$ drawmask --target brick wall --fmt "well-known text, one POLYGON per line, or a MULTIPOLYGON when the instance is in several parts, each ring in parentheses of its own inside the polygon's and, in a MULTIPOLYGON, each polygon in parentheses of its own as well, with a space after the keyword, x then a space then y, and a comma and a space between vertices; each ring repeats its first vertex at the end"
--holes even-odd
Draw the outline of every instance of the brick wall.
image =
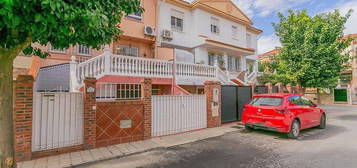
POLYGON ((96 135, 96 146, 99 147, 112 145, 116 144, 129 142, 143 140, 144 138, 144 124, 143 120, 144 116, 144 102, 141 100, 122 100, 124 101, 106 102, 97 102, 97 108, 96 135), (127 122, 129 121, 131 122, 130 126, 126 128, 121 128, 121 122, 127 122))
POLYGON ((219 82, 208 81, 204 83, 204 88, 206 96, 207 102, 206 100, 207 106, 207 127, 210 128, 217 127, 221 126, 221 86, 220 82, 219 82), (214 103, 218 103, 218 114, 216 117, 215 115, 212 108, 213 100, 213 95, 214 89, 218 89, 218 102, 216 102, 214 103))
POLYGON ((20 75, 14 83, 14 95, 15 93, 14 100, 14 111, 13 115, 14 121, 14 135, 15 143, 14 141, 15 149, 15 156, 17 161, 30 160, 31 158, 31 152, 32 130, 32 113, 33 107, 32 109, 33 99, 33 80, 32 76, 24 75, 20 75))

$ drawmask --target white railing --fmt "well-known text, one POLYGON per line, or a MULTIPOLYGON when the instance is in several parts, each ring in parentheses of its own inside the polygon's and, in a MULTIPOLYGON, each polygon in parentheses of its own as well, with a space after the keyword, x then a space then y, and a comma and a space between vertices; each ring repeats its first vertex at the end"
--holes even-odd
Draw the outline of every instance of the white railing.
POLYGON ((216 77, 217 71, 217 67, 212 66, 195 64, 181 63, 176 63, 176 68, 177 66, 176 73, 178 77, 192 77, 211 78, 215 79, 216 77))
POLYGON ((141 58, 137 57, 126 56, 118 55, 111 55, 110 58, 110 74, 114 75, 135 76, 156 77, 160 77, 164 78, 168 77, 172 77, 172 67, 173 63, 172 62, 154 59, 141 58))
MULTIPOLYGON (((74 61, 71 62, 71 91, 78 90, 83 84, 84 78, 89 77, 97 78, 98 79, 106 75, 134 76, 141 77, 171 78, 173 78, 173 71, 174 73, 173 65, 174 65, 172 61, 167 61, 161 60, 127 56, 117 55, 113 55, 108 53, 104 53, 104 54, 90 59, 84 62, 78 64, 74 61)), ((203 81, 210 80, 217 80, 222 82, 222 84, 232 84, 228 75, 217 67, 213 66, 195 64, 183 63, 176 63, 176 76, 178 80, 182 79, 199 80, 203 81)), ((76 60, 73 57, 72 60, 76 60)))

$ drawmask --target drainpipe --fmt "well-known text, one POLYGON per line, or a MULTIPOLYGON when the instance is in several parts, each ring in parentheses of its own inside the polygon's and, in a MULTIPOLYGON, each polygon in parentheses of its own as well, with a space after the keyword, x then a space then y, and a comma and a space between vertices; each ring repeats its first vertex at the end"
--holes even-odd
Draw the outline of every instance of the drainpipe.
POLYGON ((172 74, 173 72, 172 76, 173 74, 172 83, 172 88, 171 93, 173 94, 175 93, 176 81, 176 58, 175 49, 173 49, 173 62, 172 66, 173 64, 173 69, 172 74))

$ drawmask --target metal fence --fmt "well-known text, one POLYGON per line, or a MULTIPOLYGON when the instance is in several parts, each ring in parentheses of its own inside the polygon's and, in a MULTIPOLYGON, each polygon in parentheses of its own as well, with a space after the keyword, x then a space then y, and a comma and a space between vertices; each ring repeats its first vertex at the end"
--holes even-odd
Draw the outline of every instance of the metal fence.
POLYGON ((32 151, 39 151, 59 148, 63 147, 79 145, 83 143, 83 100, 82 93, 44 93, 34 92, 33 117, 33 126, 32 147, 32 151))
POLYGON ((187 96, 167 95, 161 96, 152 96, 152 136, 160 136, 172 134, 194 130, 208 127, 207 126, 207 120, 206 99, 206 95, 191 95, 187 96))
POLYGON ((99 88, 97 89, 96 98, 99 101, 103 101, 122 100, 132 100, 139 99, 142 97, 141 92, 141 84, 124 84, 106 83, 97 83, 99 84, 99 88))

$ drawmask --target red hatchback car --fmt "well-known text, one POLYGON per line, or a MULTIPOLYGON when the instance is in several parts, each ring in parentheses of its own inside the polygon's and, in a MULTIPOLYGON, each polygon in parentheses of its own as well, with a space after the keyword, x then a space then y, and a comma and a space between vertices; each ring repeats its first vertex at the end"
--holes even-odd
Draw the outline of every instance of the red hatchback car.
POLYGON ((242 116, 242 121, 245 125, 246 129, 262 129, 280 132, 287 133, 289 138, 296 139, 299 135, 301 130, 317 126, 323 130, 326 126, 326 115, 324 110, 319 108, 311 101, 300 94, 263 94, 254 96, 250 104, 245 105, 242 116))

